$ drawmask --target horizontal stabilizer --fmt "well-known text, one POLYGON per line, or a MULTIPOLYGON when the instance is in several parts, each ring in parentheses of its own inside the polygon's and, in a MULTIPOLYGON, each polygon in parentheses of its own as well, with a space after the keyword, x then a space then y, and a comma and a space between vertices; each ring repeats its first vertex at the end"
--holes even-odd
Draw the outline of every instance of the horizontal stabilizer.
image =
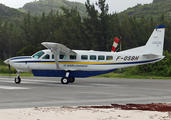
POLYGON ((143 56, 159 56, 156 54, 149 53, 147 54, 143 54, 143 56))

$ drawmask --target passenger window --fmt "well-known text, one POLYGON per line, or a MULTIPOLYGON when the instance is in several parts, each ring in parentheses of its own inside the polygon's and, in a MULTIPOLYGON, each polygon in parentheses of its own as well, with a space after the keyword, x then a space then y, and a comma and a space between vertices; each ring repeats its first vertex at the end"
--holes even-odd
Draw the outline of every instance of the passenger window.
POLYGON ((105 57, 101 55, 99 55, 98 58, 98 60, 105 60, 105 57))
POLYGON ((96 60, 96 55, 90 55, 90 60, 96 60))
POLYGON ((60 54, 59 57, 59 59, 66 59, 66 55, 62 54, 60 54))
POLYGON ((72 60, 76 59, 76 55, 70 55, 70 59, 72 59, 72 60))
POLYGON ((113 60, 113 56, 106 56, 106 60, 113 60))
POLYGON ((88 58, 88 56, 86 55, 82 55, 81 58, 83 60, 87 60, 88 58))
POLYGON ((48 54, 47 54, 41 59, 50 59, 50 55, 48 54))

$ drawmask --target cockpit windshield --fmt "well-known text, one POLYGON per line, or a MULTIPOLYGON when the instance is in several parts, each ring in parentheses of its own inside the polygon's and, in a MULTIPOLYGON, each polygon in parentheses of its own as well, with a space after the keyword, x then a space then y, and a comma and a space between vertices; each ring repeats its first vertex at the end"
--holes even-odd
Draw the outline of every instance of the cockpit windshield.
POLYGON ((38 52, 32 56, 33 58, 38 59, 45 53, 42 51, 40 51, 38 52))

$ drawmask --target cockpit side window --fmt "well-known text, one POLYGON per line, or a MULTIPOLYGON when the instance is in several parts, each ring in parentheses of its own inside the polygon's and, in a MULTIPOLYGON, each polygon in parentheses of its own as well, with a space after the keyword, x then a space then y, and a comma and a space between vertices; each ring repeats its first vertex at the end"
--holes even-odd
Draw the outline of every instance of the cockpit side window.
POLYGON ((47 54, 41 59, 50 59, 50 55, 48 54, 47 54))
POLYGON ((33 58, 38 59, 45 53, 43 51, 39 51, 41 52, 38 52, 32 56, 33 58))

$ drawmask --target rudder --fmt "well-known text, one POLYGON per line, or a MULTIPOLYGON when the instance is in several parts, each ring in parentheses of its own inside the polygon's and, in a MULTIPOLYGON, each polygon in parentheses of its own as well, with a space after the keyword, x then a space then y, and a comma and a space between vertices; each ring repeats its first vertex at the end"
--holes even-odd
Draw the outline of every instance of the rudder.
POLYGON ((145 46, 145 50, 146 52, 150 52, 152 54, 159 55, 163 55, 164 40, 165 30, 165 25, 157 25, 149 39, 145 46))

